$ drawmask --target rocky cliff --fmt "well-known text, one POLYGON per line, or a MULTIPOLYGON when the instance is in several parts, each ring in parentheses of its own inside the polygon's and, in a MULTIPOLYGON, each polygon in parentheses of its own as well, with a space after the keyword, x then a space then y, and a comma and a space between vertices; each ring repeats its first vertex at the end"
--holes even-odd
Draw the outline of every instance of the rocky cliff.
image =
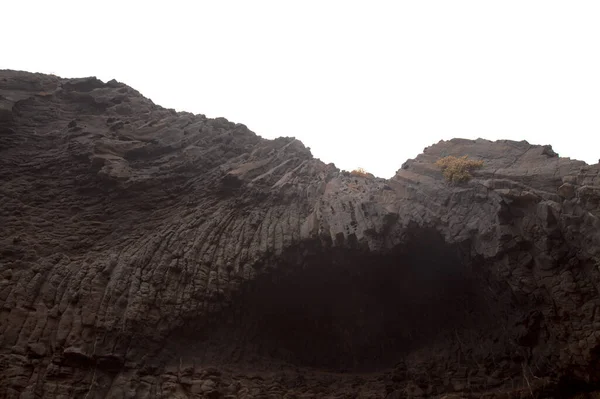
POLYGON ((309 150, 295 138, 263 139, 240 124, 161 108, 125 84, 0 70, 0 398, 240 398, 569 397, 600 389, 600 166, 560 157, 549 147, 520 142, 454 139, 429 146, 416 159, 405 162, 392 180, 355 176, 313 158, 309 150), (470 181, 456 185, 447 184, 435 162, 446 155, 465 155, 485 162, 470 181))

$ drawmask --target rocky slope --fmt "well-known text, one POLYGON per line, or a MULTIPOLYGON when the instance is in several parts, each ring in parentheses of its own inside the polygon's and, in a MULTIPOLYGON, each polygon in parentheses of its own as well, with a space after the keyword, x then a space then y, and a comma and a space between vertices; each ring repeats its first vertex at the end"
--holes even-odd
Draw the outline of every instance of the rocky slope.
POLYGON ((240 124, 160 108, 125 84, 0 70, 0 398, 240 398, 569 397, 596 390, 600 381, 600 166, 558 157, 549 146, 536 146, 523 142, 454 139, 428 147, 416 159, 407 161, 392 180, 355 176, 320 162, 295 138, 262 139, 240 124), (465 155, 485 161, 472 180, 460 185, 447 185, 434 161, 446 155, 465 155))

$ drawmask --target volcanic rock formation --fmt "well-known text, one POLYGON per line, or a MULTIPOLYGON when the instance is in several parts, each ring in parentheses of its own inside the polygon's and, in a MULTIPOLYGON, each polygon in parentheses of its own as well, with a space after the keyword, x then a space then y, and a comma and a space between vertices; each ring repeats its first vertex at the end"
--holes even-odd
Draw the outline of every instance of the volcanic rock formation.
POLYGON ((122 83, 91 78, 74 79, 12 71, 0 71, 0 398, 240 398, 569 397, 600 389, 600 166, 560 157, 549 147, 521 142, 453 139, 428 147, 416 159, 407 161, 392 179, 356 176, 316 159, 296 138, 262 139, 240 124, 161 108, 122 83), (454 185, 446 182, 435 162, 447 154, 485 161, 470 181, 454 185))

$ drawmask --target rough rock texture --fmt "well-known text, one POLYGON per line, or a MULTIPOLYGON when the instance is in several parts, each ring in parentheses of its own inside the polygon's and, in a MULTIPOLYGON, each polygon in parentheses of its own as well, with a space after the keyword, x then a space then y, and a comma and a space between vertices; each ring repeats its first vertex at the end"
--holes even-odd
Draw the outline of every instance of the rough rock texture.
POLYGON ((353 176, 315 158, 294 138, 262 139, 240 124, 160 108, 123 83, 6 71, 0 71, 0 398, 338 398, 471 397, 510 398, 587 396, 600 382, 600 166, 558 157, 549 146, 536 146, 523 142, 454 139, 428 147, 416 159, 407 161, 391 180, 353 176), (448 185, 434 163, 445 155, 466 155, 486 162, 465 185, 448 185))

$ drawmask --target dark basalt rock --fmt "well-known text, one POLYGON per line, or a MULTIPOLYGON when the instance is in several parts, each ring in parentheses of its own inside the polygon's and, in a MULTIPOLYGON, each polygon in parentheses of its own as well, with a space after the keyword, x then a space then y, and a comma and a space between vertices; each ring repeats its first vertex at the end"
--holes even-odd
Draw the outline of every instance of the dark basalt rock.
POLYGON ((12 71, 0 71, 0 398, 193 398, 356 398, 444 397, 449 398, 585 397, 600 383, 600 166, 560 157, 549 147, 521 142, 453 139, 427 147, 416 159, 407 161, 392 179, 352 176, 314 158, 296 138, 262 139, 240 124, 161 108, 122 83, 91 78, 74 79, 12 71), (447 155, 468 156, 485 162, 468 183, 449 186, 434 162, 447 155))

